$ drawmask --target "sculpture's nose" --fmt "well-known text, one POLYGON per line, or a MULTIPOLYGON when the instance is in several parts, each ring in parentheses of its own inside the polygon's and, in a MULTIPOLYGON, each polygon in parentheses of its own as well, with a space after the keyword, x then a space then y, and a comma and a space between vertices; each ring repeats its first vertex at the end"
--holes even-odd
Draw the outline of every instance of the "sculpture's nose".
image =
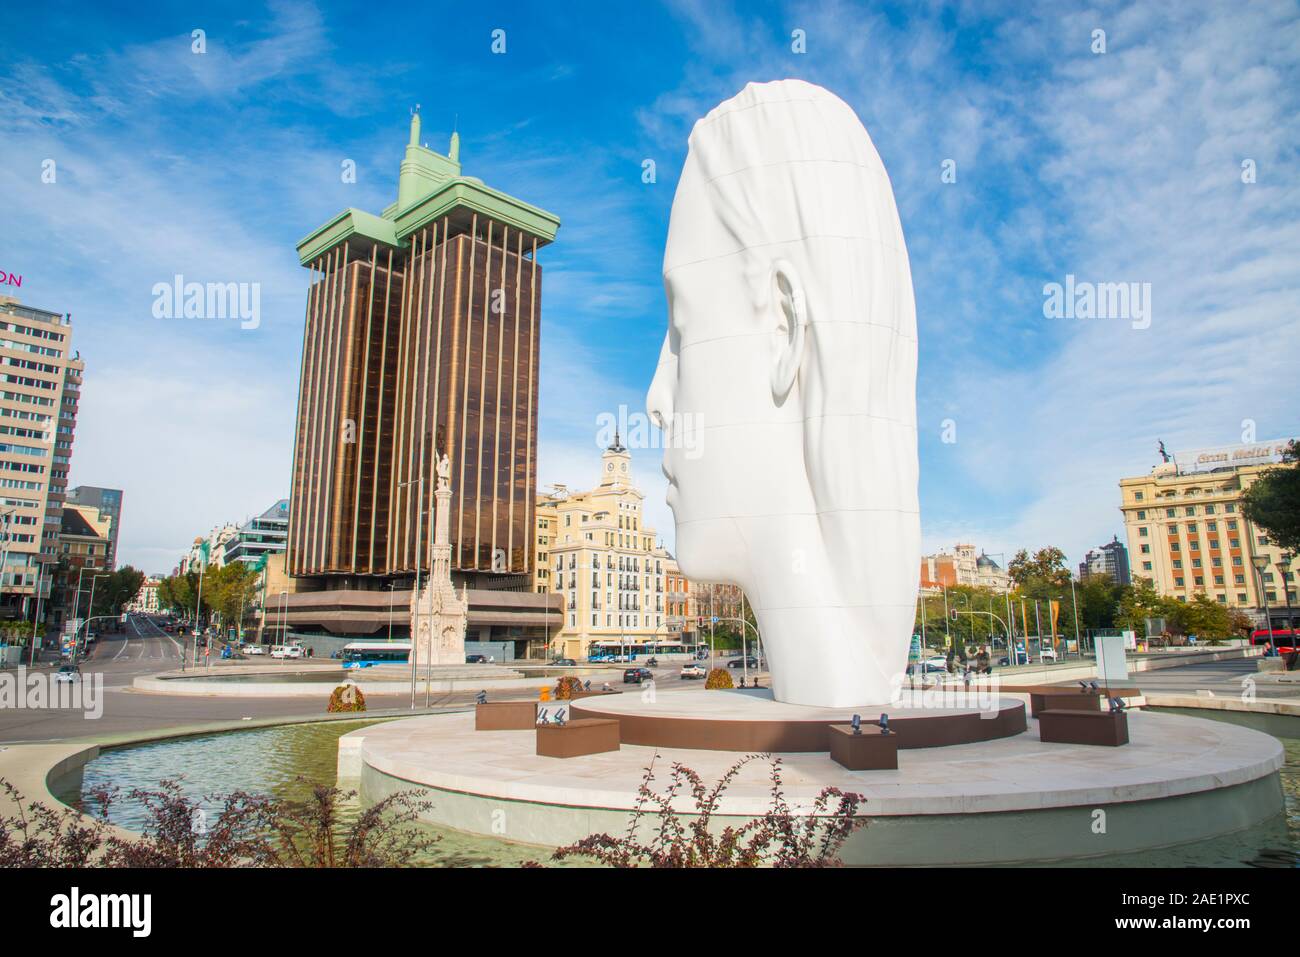
POLYGON ((665 336, 658 364, 647 395, 647 414, 656 427, 666 432, 673 418, 673 391, 676 380, 676 357, 671 351, 668 336, 665 336))

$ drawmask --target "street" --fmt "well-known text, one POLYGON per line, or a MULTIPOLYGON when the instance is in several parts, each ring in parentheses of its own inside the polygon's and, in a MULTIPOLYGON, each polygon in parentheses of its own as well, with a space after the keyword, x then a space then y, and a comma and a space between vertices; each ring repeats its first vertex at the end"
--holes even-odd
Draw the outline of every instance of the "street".
MULTIPOLYGON (((299 697, 232 697, 150 694, 132 689, 136 677, 181 668, 181 644, 146 616, 130 615, 122 633, 103 633, 80 664, 83 682, 97 674, 103 675, 104 699, 102 716, 89 721, 81 709, 0 709, 0 745, 78 739, 106 742, 156 730, 207 725, 216 726, 246 719, 289 718, 324 715, 328 691, 324 691, 319 702, 299 697)), ((410 714, 409 688, 389 694, 368 694, 368 715, 410 714)), ((653 669, 657 691, 704 687, 704 679, 680 679, 681 661, 653 669)), ((429 702, 433 709, 472 706, 475 692, 434 693, 429 702)), ((593 688, 607 680, 614 689, 636 694, 642 687, 622 682, 623 664, 609 667, 608 678, 591 678, 593 688)), ((514 692, 492 692, 493 700, 521 700, 536 697, 539 691, 522 689, 514 692)), ((48 674, 58 669, 58 662, 46 662, 31 670, 48 674)), ((555 684, 555 676, 537 679, 536 688, 555 684)), ((417 694, 417 704, 423 709, 424 694, 417 694)), ((733 678, 738 684, 741 672, 735 668, 733 678)))

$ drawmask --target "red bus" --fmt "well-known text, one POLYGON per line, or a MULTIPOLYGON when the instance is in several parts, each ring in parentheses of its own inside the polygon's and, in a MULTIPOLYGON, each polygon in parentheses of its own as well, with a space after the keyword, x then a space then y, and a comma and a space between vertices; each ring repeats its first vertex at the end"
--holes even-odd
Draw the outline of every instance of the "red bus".
POLYGON ((1262 645, 1270 641, 1279 654, 1288 654, 1297 650, 1296 631, 1292 629, 1273 628, 1271 632, 1267 629, 1257 629, 1251 633, 1251 645, 1262 645))

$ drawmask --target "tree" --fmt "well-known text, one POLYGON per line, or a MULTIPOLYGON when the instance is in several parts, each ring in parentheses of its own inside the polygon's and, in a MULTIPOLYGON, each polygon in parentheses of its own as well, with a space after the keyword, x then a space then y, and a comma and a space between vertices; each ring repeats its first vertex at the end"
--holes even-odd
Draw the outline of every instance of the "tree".
MULTIPOLYGON (((168 609, 175 614, 188 617, 194 615, 199 577, 197 573, 192 571, 184 574, 170 576, 161 582, 158 590, 160 606, 168 609)), ((210 598, 205 582, 203 606, 210 608, 210 598)))
POLYGON ((121 614, 126 604, 136 597, 145 578, 144 574, 129 564, 110 573, 108 577, 97 581, 94 596, 94 605, 90 615, 116 616, 121 614))
POLYGON ((258 593, 260 574, 245 562, 233 562, 218 569, 207 571, 204 582, 205 597, 210 599, 210 606, 220 617, 223 626, 242 625, 242 617, 246 608, 251 607, 258 593))
POLYGON ((1242 495, 1242 511, 1246 518, 1264 531, 1272 541, 1286 551, 1300 551, 1300 469, 1295 466, 1300 460, 1300 441, 1292 439, 1288 444, 1283 456, 1284 466, 1267 470, 1242 495))
POLYGON ((1047 546, 1036 550, 1031 559, 1026 550, 1021 549, 1008 565, 1008 574, 1017 588, 1028 598, 1039 598, 1058 597, 1062 589, 1068 589, 1072 577, 1066 564, 1064 551, 1054 546, 1047 546))
POLYGON ((1178 603, 1181 607, 1177 616, 1180 629, 1184 634, 1195 635, 1199 639, 1227 638, 1232 631, 1231 617, 1226 606, 1210 599, 1205 593, 1197 593, 1190 602, 1178 603))
POLYGON ((1115 619, 1115 627, 1124 630, 1133 630, 1137 636, 1145 636, 1145 619, 1150 618, 1164 618, 1171 621, 1176 615, 1179 602, 1160 596, 1151 579, 1135 576, 1120 598, 1118 614, 1115 619))
POLYGON ((1125 588, 1114 581, 1110 575, 1103 573, 1089 574, 1077 585, 1075 597, 1078 608, 1080 627, 1088 629, 1112 629, 1116 627, 1116 619, 1125 588))

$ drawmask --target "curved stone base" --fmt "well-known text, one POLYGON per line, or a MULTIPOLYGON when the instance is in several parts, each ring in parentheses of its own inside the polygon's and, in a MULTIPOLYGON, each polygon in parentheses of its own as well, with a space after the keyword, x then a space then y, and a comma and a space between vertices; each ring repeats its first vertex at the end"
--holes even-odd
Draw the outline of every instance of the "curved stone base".
MULTIPOLYGON (((988 864, 1098 857, 1199 841, 1277 819, 1284 805, 1278 774, 1284 758, 1280 743, 1265 734, 1202 719, 1130 712, 1131 745, 1118 749, 1041 743, 1033 720, 1028 733, 975 744, 901 752, 898 770, 851 772, 818 753, 781 754, 786 799, 797 814, 806 811, 824 786, 862 793, 868 826, 855 832, 842 850, 845 863, 881 865, 988 864)), ((718 780, 740 757, 737 753, 624 746, 620 751, 569 759, 537 757, 533 731, 474 732, 472 714, 450 714, 396 721, 357 731, 340 740, 340 778, 359 782, 364 802, 371 803, 399 790, 422 790, 433 804, 426 818, 437 824, 505 840, 552 847, 572 843, 593 833, 625 834, 645 768, 655 763, 653 788, 663 791, 673 761, 691 767, 707 785, 718 780)), ((722 798, 714 822, 719 828, 746 822, 769 810, 769 767, 756 760, 742 768, 722 798)), ((679 799, 675 805, 686 819, 693 808, 689 799, 679 799)))
POLYGON ((696 690, 649 696, 633 693, 587 698, 572 706, 572 718, 599 718, 619 720, 622 743, 648 747, 739 752, 826 752, 828 727, 848 724, 854 713, 860 714, 866 733, 875 733, 874 725, 884 713, 901 749, 929 748, 986 741, 1020 734, 1027 729, 1024 703, 990 693, 945 690, 901 692, 900 700, 892 704, 836 709, 787 704, 773 700, 770 689, 736 690, 696 690))

